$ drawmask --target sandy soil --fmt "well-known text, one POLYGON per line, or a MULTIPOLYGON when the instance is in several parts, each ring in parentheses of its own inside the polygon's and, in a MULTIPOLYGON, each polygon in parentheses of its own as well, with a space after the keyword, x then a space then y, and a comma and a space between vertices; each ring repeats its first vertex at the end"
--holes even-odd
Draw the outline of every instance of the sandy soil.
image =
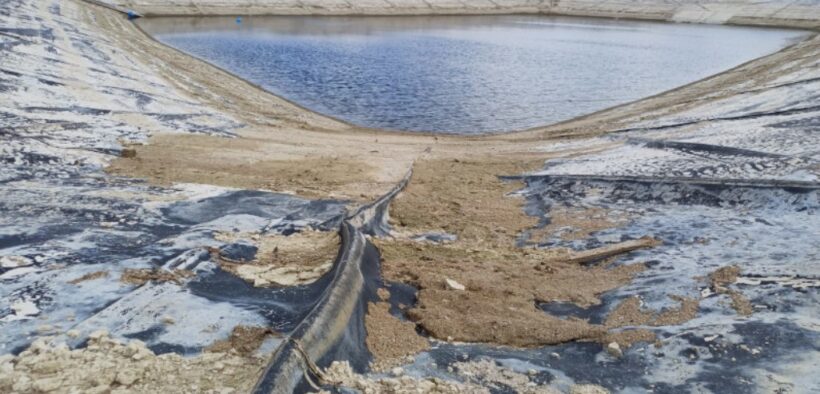
POLYGON ((96 271, 81 276, 68 282, 74 284, 78 284, 87 281, 108 277, 109 273, 106 271, 96 271))
POLYGON ((559 319, 548 315, 535 306, 540 302, 572 302, 585 307, 599 302, 597 295, 627 283, 633 275, 645 269, 642 264, 615 267, 601 266, 585 267, 580 264, 567 262, 568 255, 557 251, 528 250, 509 247, 502 249, 468 249, 455 245, 427 245, 423 247, 410 241, 396 242, 378 242, 384 257, 384 274, 387 279, 411 284, 419 288, 417 305, 407 313, 435 338, 468 342, 487 342, 518 346, 534 346, 559 343, 571 340, 595 338, 603 334, 606 329, 591 326, 581 321, 559 319), (465 286, 466 290, 456 290, 447 286, 446 279, 451 279, 465 286))
POLYGON ((496 246, 509 246, 520 230, 535 226, 538 220, 523 213, 523 199, 507 195, 522 187, 520 182, 501 182, 497 175, 514 175, 536 169, 543 165, 546 155, 541 158, 530 158, 520 159, 481 157, 442 159, 423 159, 416 162, 410 184, 390 205, 391 222, 397 233, 441 231, 457 235, 461 243, 477 244, 496 246))
MULTIPOLYGON (((582 264, 596 257, 607 257, 642 247, 651 247, 656 243, 650 239, 628 244, 625 249, 611 248, 583 253, 576 253, 563 249, 516 248, 515 244, 518 234, 535 226, 538 219, 526 215, 522 208, 523 199, 508 194, 521 185, 500 182, 494 174, 520 173, 536 163, 526 161, 426 160, 416 163, 413 181, 391 206, 391 216, 397 234, 410 235, 436 230, 457 235, 457 241, 444 244, 419 243, 402 237, 375 241, 382 253, 384 275, 387 280, 404 282, 419 288, 417 305, 407 314, 427 332, 438 339, 468 342, 485 342, 516 346, 536 346, 583 339, 598 340, 606 334, 607 327, 591 325, 584 321, 552 317, 535 306, 543 302, 571 302, 583 307, 600 303, 597 295, 628 283, 631 277, 644 269, 642 264, 612 267, 606 262, 591 266, 582 264), (449 279, 465 286, 465 290, 457 290, 447 284, 449 279)), ((584 210, 564 211, 563 223, 584 222, 587 230, 610 227, 614 224, 600 211, 595 216, 584 210)))
POLYGON ((135 340, 125 344, 112 339, 104 331, 91 334, 88 346, 82 349, 70 350, 63 344, 52 342, 47 338, 40 338, 18 356, 0 356, 0 392, 11 393, 72 392, 95 393, 149 393, 166 392, 189 393, 220 393, 249 392, 262 370, 265 360, 259 357, 239 355, 225 352, 207 353, 191 358, 185 358, 172 353, 157 356, 141 342, 135 340))
POLYGON ((268 336, 273 334, 273 331, 267 327, 236 326, 232 331, 230 336, 224 340, 216 342, 207 348, 207 352, 218 353, 233 353, 248 357, 257 352, 261 345, 268 336))
POLYGON ((400 320, 389 313, 390 304, 386 302, 369 303, 368 312, 365 318, 365 324, 367 332, 366 344, 374 358, 371 367, 374 371, 386 371, 393 367, 405 364, 409 361, 408 357, 430 348, 429 341, 416 333, 415 324, 400 320))
POLYGON ((175 270, 171 271, 159 269, 127 269, 121 274, 120 281, 130 284, 140 286, 150 281, 159 282, 171 282, 179 284, 186 278, 193 276, 193 272, 186 270, 175 270))
POLYGON ((216 237, 219 241, 234 242, 238 240, 249 242, 258 248, 255 259, 249 262, 234 262, 220 255, 218 251, 211 252, 223 269, 233 273, 258 287, 277 285, 282 286, 302 285, 314 282, 332 268, 332 264, 338 251, 340 242, 338 233, 307 230, 287 236, 272 234, 219 233, 216 237))
POLYGON ((681 324, 692 319, 696 316, 700 301, 676 296, 670 296, 680 303, 680 308, 668 309, 660 312, 648 311, 642 309, 640 303, 640 299, 636 297, 630 297, 618 305, 608 316, 605 325, 611 327, 634 326, 655 326, 676 325, 681 324))
POLYGON ((163 143, 164 139, 177 140, 179 136, 165 135, 156 137, 151 146, 132 146, 133 156, 120 158, 107 168, 110 173, 145 179, 156 185, 168 186, 174 183, 197 183, 239 188, 288 192, 311 198, 338 197, 348 199, 365 200, 374 196, 358 192, 378 183, 372 166, 357 157, 335 155, 323 157, 296 157, 291 160, 284 159, 268 160, 264 152, 255 152, 254 139, 215 139, 211 137, 193 136, 184 145, 183 151, 174 143, 163 143), (190 166, 188 162, 195 156, 201 157, 196 166, 190 166), (214 148, 220 153, 208 152, 214 148))
POLYGON ((720 268, 709 275, 710 287, 713 292, 719 294, 724 294, 728 295, 731 301, 731 306, 739 315, 748 316, 754 312, 753 306, 749 300, 740 291, 729 288, 729 285, 735 283, 740 275, 741 271, 740 267, 734 265, 720 268))

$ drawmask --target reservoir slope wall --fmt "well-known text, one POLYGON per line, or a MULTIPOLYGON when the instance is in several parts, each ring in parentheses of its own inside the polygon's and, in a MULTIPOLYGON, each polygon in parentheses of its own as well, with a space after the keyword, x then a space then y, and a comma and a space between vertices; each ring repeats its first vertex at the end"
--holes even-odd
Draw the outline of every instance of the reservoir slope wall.
POLYGON ((424 15, 447 14, 505 14, 520 13, 622 18, 697 23, 734 24, 810 28, 815 29, 820 28, 820 0, 798 0, 794 1, 778 0, 765 1, 747 0, 722 1, 624 0, 610 1, 580 0, 360 0, 205 0, 105 0, 115 5, 132 9, 148 16, 165 15, 424 15))

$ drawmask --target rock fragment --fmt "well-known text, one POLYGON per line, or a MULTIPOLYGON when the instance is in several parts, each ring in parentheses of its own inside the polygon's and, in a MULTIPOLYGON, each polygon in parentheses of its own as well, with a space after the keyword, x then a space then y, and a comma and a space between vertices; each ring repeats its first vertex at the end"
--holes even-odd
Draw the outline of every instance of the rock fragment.
POLYGON ((609 394, 609 391, 601 386, 589 384, 582 385, 574 385, 570 387, 569 394, 609 394))
POLYGON ((466 290, 465 286, 452 279, 447 278, 446 277, 445 282, 448 288, 452 290, 462 291, 466 290))
POLYGON ((0 268, 16 268, 29 266, 34 264, 33 260, 23 256, 4 256, 0 258, 0 268))
POLYGON ((607 346, 606 350, 612 356, 617 358, 622 356, 623 352, 617 342, 610 342, 607 346))

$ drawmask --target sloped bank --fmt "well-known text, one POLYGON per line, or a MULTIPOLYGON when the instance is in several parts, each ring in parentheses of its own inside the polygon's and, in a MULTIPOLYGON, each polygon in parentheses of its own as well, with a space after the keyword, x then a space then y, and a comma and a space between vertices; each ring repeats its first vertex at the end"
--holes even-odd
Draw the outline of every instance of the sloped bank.
POLYGON ((606 1, 586 0, 492 0, 470 1, 448 0, 380 0, 358 1, 328 0, 301 1, 297 0, 198 0, 187 2, 171 2, 159 0, 107 0, 115 4, 137 10, 149 16, 158 15, 407 15, 506 14, 522 13, 613 18, 627 18, 666 21, 700 23, 716 23, 811 28, 820 27, 820 3, 813 0, 799 2, 783 0, 763 2, 748 0, 735 1, 719 0, 706 1, 638 0, 606 1))

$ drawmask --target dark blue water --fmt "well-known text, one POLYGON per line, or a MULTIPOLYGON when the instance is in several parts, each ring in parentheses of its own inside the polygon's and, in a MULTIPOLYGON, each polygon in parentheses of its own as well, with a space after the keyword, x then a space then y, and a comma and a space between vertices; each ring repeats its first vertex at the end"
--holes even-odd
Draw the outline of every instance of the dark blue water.
POLYGON ((782 48, 802 35, 801 31, 538 16, 471 16, 461 17, 246 17, 238 24, 235 18, 163 18, 143 20, 141 25, 161 41, 213 63, 307 108, 363 126, 414 131, 429 131, 467 134, 524 129, 557 122, 658 93, 708 76, 782 48))

